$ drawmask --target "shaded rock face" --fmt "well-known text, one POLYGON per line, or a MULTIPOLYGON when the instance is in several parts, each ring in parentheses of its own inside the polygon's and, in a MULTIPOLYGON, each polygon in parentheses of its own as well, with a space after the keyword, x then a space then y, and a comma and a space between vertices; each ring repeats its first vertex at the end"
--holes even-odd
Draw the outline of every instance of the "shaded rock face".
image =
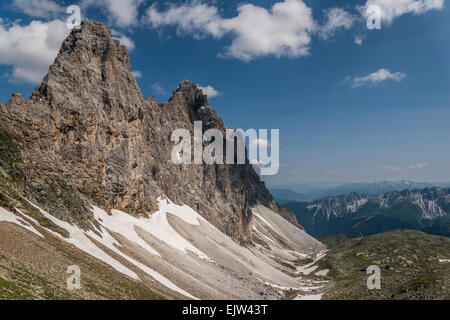
POLYGON ((2 130, 20 138, 23 171, 27 173, 23 179, 24 188, 39 201, 35 188, 36 180, 45 180, 46 175, 39 174, 39 179, 32 178, 34 172, 44 172, 60 178, 79 196, 104 207, 119 209, 132 214, 148 214, 157 210, 156 198, 165 195, 174 202, 189 205, 222 231, 238 241, 249 241, 247 226, 251 219, 250 206, 260 203, 278 212, 278 206, 253 169, 251 165, 174 165, 171 161, 172 142, 171 135, 175 129, 183 128, 189 130, 193 138, 194 121, 203 121, 203 129, 216 128, 224 133, 225 127, 221 119, 210 106, 207 97, 190 81, 183 81, 167 103, 160 103, 153 99, 144 98, 130 71, 130 63, 126 48, 112 38, 110 30, 102 24, 86 20, 78 31, 74 29, 64 42, 57 58, 40 86, 35 90, 30 99, 25 99, 16 93, 5 106, 0 106, 0 122, 2 130))

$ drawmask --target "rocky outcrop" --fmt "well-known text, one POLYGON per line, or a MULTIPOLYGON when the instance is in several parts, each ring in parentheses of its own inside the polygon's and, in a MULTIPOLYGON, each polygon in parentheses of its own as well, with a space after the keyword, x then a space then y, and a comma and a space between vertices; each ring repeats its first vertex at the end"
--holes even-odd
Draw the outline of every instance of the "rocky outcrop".
MULTIPOLYGON (((189 130, 193 137, 194 121, 203 120, 203 130, 214 128, 224 132, 225 127, 221 119, 210 106, 207 96, 191 82, 183 81, 168 102, 164 103, 144 97, 130 71, 130 63, 126 48, 112 38, 110 30, 101 23, 85 20, 79 30, 74 29, 62 45, 59 54, 42 83, 34 92, 29 100, 15 93, 5 107, 0 105, 0 123, 1 131, 12 138, 20 147, 20 173, 15 184, 15 189, 41 204, 52 213, 67 220, 76 222, 89 220, 88 202, 138 215, 148 214, 157 210, 157 198, 164 195, 179 204, 186 204, 196 210, 223 232, 239 241, 249 241, 248 225, 252 217, 250 206, 262 204, 280 213, 279 208, 250 164, 240 165, 176 165, 171 162, 171 134, 173 130, 181 128, 189 130)), ((283 209, 283 216, 296 223, 295 216, 283 209)))

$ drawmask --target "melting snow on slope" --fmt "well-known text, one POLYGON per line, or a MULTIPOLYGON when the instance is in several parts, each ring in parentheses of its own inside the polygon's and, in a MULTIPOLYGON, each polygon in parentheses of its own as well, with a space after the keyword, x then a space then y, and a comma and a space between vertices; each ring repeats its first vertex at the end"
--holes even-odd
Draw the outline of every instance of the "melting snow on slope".
POLYGON ((32 232, 40 237, 44 238, 44 236, 40 233, 32 226, 28 224, 25 220, 18 216, 10 212, 5 209, 0 207, 0 222, 8 222, 16 224, 32 232))
POLYGON ((273 230, 276 230, 271 224, 260 215, 258 213, 254 212, 252 212, 254 216, 255 215, 257 217, 267 225, 273 230))
MULTIPOLYGON (((110 256, 88 238, 91 237, 146 273, 165 286, 172 290, 192 299, 198 299, 177 286, 168 279, 156 271, 139 262, 125 254, 116 247, 121 245, 114 239, 104 227, 101 227, 101 237, 92 231, 86 232, 66 222, 60 220, 28 201, 34 207, 40 211, 42 215, 51 221, 56 225, 68 231, 70 235, 69 239, 63 238, 60 234, 45 228, 44 229, 65 241, 74 245, 79 249, 96 258, 101 260, 120 272, 136 280, 139 280, 138 275, 110 256)), ((104 223, 106 228, 111 227, 116 228, 116 230, 129 240, 139 245, 152 254, 159 255, 157 251, 152 248, 142 239, 137 234, 133 234, 129 228, 131 219, 139 220, 132 217, 125 217, 125 212, 119 215, 120 219, 113 224, 106 212, 98 208, 94 207, 94 213, 99 217, 104 218, 108 222, 104 223), (117 227, 122 224, 122 228, 117 227)), ((35 223, 37 223, 37 221, 21 213, 35 223)), ((26 226, 19 224, 25 228, 26 226)), ((7 216, 2 214, 1 216, 7 216)))
POLYGON ((186 206, 178 206, 164 199, 158 198, 160 210, 151 214, 149 218, 141 219, 134 218, 130 215, 118 210, 112 210, 112 216, 109 215, 103 210, 94 206, 94 212, 95 218, 100 219, 102 225, 109 230, 120 234, 129 240, 138 244, 151 253, 159 256, 159 253, 150 247, 135 231, 136 227, 141 228, 158 239, 179 250, 185 253, 189 250, 205 260, 211 261, 205 254, 194 246, 175 231, 170 225, 167 219, 167 213, 173 214, 191 225, 199 225, 198 219, 204 219, 190 208, 186 206))
MULTIPOLYGON (((79 249, 101 260, 120 272, 136 280, 139 280, 139 278, 136 273, 135 273, 126 267, 116 260, 111 257, 93 243, 82 230, 66 222, 62 221, 31 203, 30 204, 41 212, 41 214, 56 225, 66 230, 70 234, 70 238, 63 238, 60 234, 46 228, 45 229, 49 232, 61 239, 67 242, 72 244, 79 249)), ((100 238, 101 242, 104 243, 103 239, 100 238)), ((33 218, 26 216, 31 219, 33 218)))
POLYGON ((312 272, 319 268, 319 266, 315 265, 318 261, 325 257, 327 253, 327 250, 323 250, 317 255, 314 261, 310 263, 303 266, 298 266, 297 269, 297 273, 301 273, 304 275, 308 275, 312 272))
POLYGON ((321 270, 315 273, 315 275, 320 276, 327 276, 327 274, 328 274, 330 270, 328 269, 325 269, 321 270))

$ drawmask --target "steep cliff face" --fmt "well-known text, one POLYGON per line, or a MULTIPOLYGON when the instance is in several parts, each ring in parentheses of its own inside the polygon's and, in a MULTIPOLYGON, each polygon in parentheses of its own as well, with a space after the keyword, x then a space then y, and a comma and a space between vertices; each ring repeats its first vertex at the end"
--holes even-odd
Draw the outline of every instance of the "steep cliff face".
MULTIPOLYGON (((176 165, 171 162, 171 153, 173 146, 171 135, 175 129, 188 129, 193 137, 194 121, 203 121, 203 130, 214 128, 224 132, 225 127, 221 119, 210 106, 206 95, 189 81, 183 81, 168 102, 162 103, 152 99, 144 98, 130 71, 130 63, 126 48, 112 38, 110 30, 101 23, 85 20, 79 30, 74 29, 64 42, 57 58, 42 83, 34 92, 30 99, 25 99, 16 93, 5 106, 0 105, 0 131, 18 147, 17 171, 13 178, 4 178, 15 192, 35 200, 52 213, 66 220, 88 225, 90 212, 87 208, 89 202, 108 209, 112 208, 139 215, 149 214, 157 210, 157 197, 164 195, 179 204, 186 204, 196 210, 220 230, 239 241, 249 241, 248 227, 252 215, 250 207, 259 203, 279 213, 279 208, 251 165, 176 165)), ((296 223, 292 213, 283 211, 283 215, 296 223)))

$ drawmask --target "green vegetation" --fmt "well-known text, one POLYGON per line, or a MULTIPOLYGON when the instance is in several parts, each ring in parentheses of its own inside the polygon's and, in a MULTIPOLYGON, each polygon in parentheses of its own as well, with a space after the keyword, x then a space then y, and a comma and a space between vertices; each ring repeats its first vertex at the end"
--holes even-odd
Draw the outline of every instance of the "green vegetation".
POLYGON ((75 224, 85 230, 92 228, 92 214, 83 200, 73 187, 69 185, 64 181, 59 176, 45 172, 36 167, 28 168, 21 162, 21 154, 20 139, 4 131, 0 130, 0 205, 11 210, 21 204, 19 207, 27 207, 31 217, 43 223, 43 225, 48 227, 53 223, 42 221, 46 219, 35 209, 21 199, 22 196, 32 201, 51 214, 64 221, 75 224))
POLYGON ((367 237, 345 240, 338 234, 338 240, 328 237, 321 240, 329 246, 330 250, 328 254, 320 263, 320 269, 330 269, 329 276, 333 279, 327 293, 323 298, 328 299, 450 299, 450 263, 443 263, 438 259, 450 259, 450 238, 435 236, 412 230, 396 230, 367 237), (370 265, 378 265, 381 269, 381 290, 369 290, 366 285, 369 275, 366 271, 370 265))
POLYGON ((76 224, 83 229, 86 230, 90 229, 92 226, 91 222, 92 214, 84 202, 71 186, 70 186, 57 176, 48 174, 37 174, 31 183, 32 188, 30 192, 30 198, 35 199, 38 204, 45 210, 54 216, 61 220, 76 224))
POLYGON ((19 173, 17 166, 21 159, 20 156, 20 149, 17 143, 15 138, 11 135, 5 132, 0 130, 0 175, 4 178, 8 176, 16 180, 19 173))
POLYGON ((292 261, 292 263, 296 266, 301 266, 309 264, 313 262, 314 260, 310 258, 307 258, 303 259, 297 259, 292 261))
POLYGON ((39 260, 50 251, 54 257, 49 259, 44 263, 35 261, 31 263, 25 259, 20 261, 4 253, 0 255, 0 300, 78 300, 82 299, 135 300, 148 300, 163 299, 160 295, 155 293, 143 283, 130 279, 91 257, 72 249, 44 246, 33 258, 39 260), (73 264, 79 265, 82 271, 81 278, 81 289, 71 291, 66 288, 66 281, 68 276, 64 267, 73 264))

